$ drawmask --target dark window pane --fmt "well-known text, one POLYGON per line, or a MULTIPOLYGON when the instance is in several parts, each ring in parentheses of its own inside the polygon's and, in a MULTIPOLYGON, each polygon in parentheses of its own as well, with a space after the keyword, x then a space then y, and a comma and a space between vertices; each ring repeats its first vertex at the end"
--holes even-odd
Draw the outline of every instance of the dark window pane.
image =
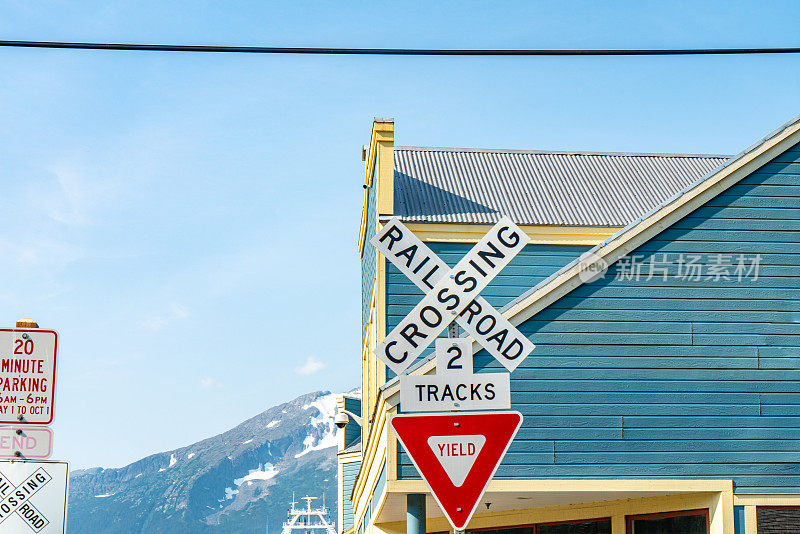
POLYGON ((795 534, 800 531, 800 508, 779 508, 757 507, 757 528, 759 534, 795 534))
POLYGON ((707 531, 705 515, 693 515, 691 516, 682 516, 661 518, 645 519, 633 519, 633 528, 631 534, 706 534, 707 531))
POLYGON ((500 529, 486 530, 474 531, 467 531, 471 534, 534 534, 534 529, 530 526, 525 527, 510 528, 500 529))
POLYGON ((611 534, 611 520, 594 521, 577 523, 568 523, 545 525, 539 525, 539 534, 611 534))

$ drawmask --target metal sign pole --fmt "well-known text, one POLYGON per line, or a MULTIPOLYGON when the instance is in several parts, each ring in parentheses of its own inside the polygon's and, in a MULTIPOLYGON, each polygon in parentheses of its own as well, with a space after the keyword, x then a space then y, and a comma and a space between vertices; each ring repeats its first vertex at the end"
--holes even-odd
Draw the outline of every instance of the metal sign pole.
POLYGON ((448 329, 448 337, 451 338, 455 338, 459 337, 459 329, 458 325, 455 320, 449 324, 448 329))
POLYGON ((406 529, 406 534, 426 534, 426 494, 407 494, 407 506, 406 529))

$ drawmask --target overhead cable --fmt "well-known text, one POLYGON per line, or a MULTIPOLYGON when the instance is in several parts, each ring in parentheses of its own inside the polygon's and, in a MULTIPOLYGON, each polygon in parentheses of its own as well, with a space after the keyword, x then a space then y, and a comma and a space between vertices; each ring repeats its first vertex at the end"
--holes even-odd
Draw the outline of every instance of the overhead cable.
POLYGON ((74 42, 0 40, 0 47, 97 50, 186 52, 229 53, 286 54, 347 55, 396 55, 419 56, 655 56, 678 55, 734 55, 757 54, 791 54, 800 53, 800 47, 754 48, 691 48, 669 49, 426 49, 404 48, 342 48, 320 47, 288 47, 189 45, 115 43, 96 43, 74 42))

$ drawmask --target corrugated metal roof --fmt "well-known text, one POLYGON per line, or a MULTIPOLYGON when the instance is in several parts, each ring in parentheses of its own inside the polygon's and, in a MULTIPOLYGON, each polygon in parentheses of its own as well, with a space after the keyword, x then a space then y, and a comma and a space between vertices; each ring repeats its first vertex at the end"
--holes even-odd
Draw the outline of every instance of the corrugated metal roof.
POLYGON ((729 156, 703 155, 521 151, 414 147, 395 147, 394 165, 395 175, 394 193, 395 215, 406 221, 467 223, 495 223, 502 212, 519 224, 575 226, 624 226, 727 161, 729 156))

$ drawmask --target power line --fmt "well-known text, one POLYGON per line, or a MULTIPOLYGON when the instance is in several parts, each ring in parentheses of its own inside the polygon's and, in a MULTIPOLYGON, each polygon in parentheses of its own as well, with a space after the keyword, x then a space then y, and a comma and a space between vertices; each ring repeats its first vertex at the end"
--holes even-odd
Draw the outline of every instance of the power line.
POLYGON ((734 55, 757 54, 789 54, 800 53, 800 47, 754 48, 699 48, 677 49, 419 49, 397 48, 341 48, 319 47, 276 47, 197 45, 138 44, 128 43, 96 43, 0 40, 0 47, 97 50, 192 52, 278 54, 356 55, 395 55, 418 56, 655 56, 678 55, 734 55))

